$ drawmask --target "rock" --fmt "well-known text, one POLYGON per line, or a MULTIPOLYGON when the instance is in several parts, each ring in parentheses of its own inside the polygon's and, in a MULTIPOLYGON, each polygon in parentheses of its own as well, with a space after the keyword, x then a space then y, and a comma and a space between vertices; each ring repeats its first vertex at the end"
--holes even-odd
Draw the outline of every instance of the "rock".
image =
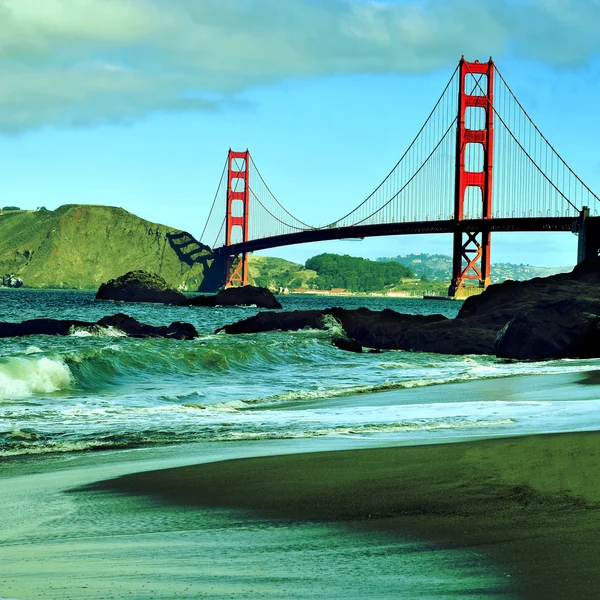
POLYGON ((242 287, 225 289, 213 296, 199 296, 188 300, 188 305, 195 306, 255 306, 259 308, 274 309, 282 309, 281 305, 275 297, 269 290, 265 288, 247 285, 242 287))
POLYGON ((349 310, 335 308, 325 312, 332 315, 340 324, 348 337, 369 348, 390 349, 403 349, 407 350, 422 349, 413 347, 414 342, 411 332, 416 329, 425 328, 439 322, 448 322, 447 318, 442 315, 410 315, 398 313, 392 310, 374 311, 364 308, 349 310))
POLYGON ((171 288, 163 278, 153 273, 148 273, 144 271, 130 271, 124 275, 101 285, 96 295, 97 300, 116 300, 130 302, 144 302, 183 305, 187 304, 187 298, 180 292, 171 288))
POLYGON ((460 324, 441 315, 408 315, 389 310, 379 312, 363 308, 352 310, 333 308, 324 310, 281 312, 264 312, 221 328, 215 333, 241 334, 263 332, 276 330, 293 331, 307 328, 325 330, 329 328, 330 320, 325 317, 332 317, 340 324, 348 338, 367 348, 413 350, 453 354, 476 353, 493 353, 494 349, 495 331, 481 331, 474 323, 460 324))
POLYGON ((252 333, 277 329, 286 331, 306 328, 327 329, 332 317, 341 325, 347 338, 369 349, 396 349, 455 354, 494 354, 502 358, 537 360, 560 358, 585 358, 600 357, 600 259, 579 264, 572 272, 524 282, 507 281, 501 284, 491 286, 479 296, 473 296, 465 301, 456 319, 447 319, 441 315, 426 316, 401 314, 390 310, 375 312, 364 308, 356 310, 333 309, 274 313, 266 312, 222 328, 227 333, 252 333))
POLYGON ((197 338, 198 334, 194 326, 188 323, 174 322, 167 326, 154 326, 141 323, 129 316, 121 313, 100 319, 95 325, 102 327, 113 327, 122 331, 130 337, 138 338, 157 337, 161 337, 185 340, 197 338))
POLYGON ((356 341, 352 339, 343 337, 336 337, 332 339, 332 344, 338 348, 342 350, 358 353, 362 353, 363 349, 362 345, 356 341))
POLYGON ((589 311, 600 308, 595 302, 593 307, 590 302, 565 300, 557 300, 538 304, 528 310, 517 313, 497 334, 495 349, 496 355, 501 358, 537 360, 577 357, 586 358, 600 355, 599 315, 589 311))
POLYGON ((509 280, 502 283, 489 286, 481 295, 468 297, 464 302, 456 319, 477 318, 481 326, 494 327, 500 329, 518 313, 528 310, 541 303, 550 303, 559 300, 567 300, 574 301, 579 298, 598 298, 600 290, 600 260, 595 261, 586 261, 576 266, 571 273, 563 273, 544 278, 537 278, 527 281, 517 282, 509 280))
POLYGON ((572 272, 521 282, 507 281, 501 284, 490 286, 483 294, 466 300, 456 320, 468 323, 476 323, 484 330, 494 332, 496 337, 493 353, 502 358, 536 360, 600 356, 600 346, 597 335, 597 317, 600 313, 600 260, 582 262, 572 272))
POLYGON ((339 322, 348 338, 367 348, 376 349, 395 349, 454 354, 493 354, 496 330, 483 328, 473 319, 461 321, 447 319, 442 315, 408 315, 389 310, 379 312, 363 308, 352 310, 334 308, 325 310, 280 312, 264 312, 221 328, 216 333, 223 331, 229 334, 241 334, 263 332, 276 330, 293 331, 307 328, 325 330, 329 328, 329 322, 325 317, 330 316, 339 322))
POLYGON ((131 271, 120 277, 109 281, 101 285, 96 295, 97 300, 116 300, 130 302, 145 302, 160 303, 183 306, 203 306, 207 307, 224 306, 255 306, 259 308, 280 309, 281 305, 270 291, 265 288, 253 286, 245 286, 237 288, 229 288, 221 291, 215 295, 207 296, 199 296, 189 299, 178 291, 171 288, 162 277, 155 274, 142 271, 131 271))
POLYGON ((32 335, 59 335, 64 336, 68 335, 72 327, 84 327, 94 325, 90 323, 70 320, 40 319, 34 319, 20 323, 0 322, 0 338, 11 337, 18 337, 32 335))
POLYGON ((159 337, 187 340, 194 339, 199 335, 193 325, 186 323, 175 322, 168 326, 154 326, 141 323, 129 316, 120 313, 115 315, 104 317, 95 323, 72 320, 38 319, 30 320, 19 323, 0 322, 0 338, 11 337, 18 337, 32 335, 69 335, 75 328, 95 333, 100 328, 112 327, 121 331, 130 337, 140 338, 159 337))
POLYGON ((307 311, 293 311, 276 313, 272 312, 263 312, 251 317, 223 327, 215 331, 215 333, 224 332, 228 334, 243 334, 274 331, 274 330, 289 331, 295 331, 303 329, 314 329, 323 330, 328 328, 324 325, 323 317, 325 311, 315 310, 307 311))

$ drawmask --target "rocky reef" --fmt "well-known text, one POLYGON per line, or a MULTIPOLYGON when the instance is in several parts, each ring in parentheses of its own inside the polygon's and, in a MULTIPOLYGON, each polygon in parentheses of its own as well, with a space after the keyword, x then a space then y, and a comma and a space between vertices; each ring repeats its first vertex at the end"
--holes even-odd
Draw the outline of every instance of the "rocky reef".
POLYGON ((282 307, 280 303, 268 289, 249 285, 241 287, 225 289, 212 296, 198 296, 187 301, 188 305, 193 306, 255 306, 259 308, 276 309, 281 309, 282 307))
POLYGON ((180 292, 170 287, 164 279, 158 275, 139 270, 135 270, 100 285, 95 299, 102 300, 113 300, 131 302, 143 302, 182 305, 186 304, 187 298, 180 292))
POLYGON ((143 271, 131 271, 122 276, 102 284, 96 295, 96 299, 131 302, 141 302, 160 303, 183 306, 202 306, 206 307, 225 306, 253 306, 270 309, 280 309, 281 305, 270 291, 264 288, 249 286, 225 289, 214 295, 188 298, 178 291, 170 287, 164 279, 156 274, 143 271))
POLYGON ((265 313, 225 326, 221 330, 230 334, 251 333, 276 330, 297 330, 305 328, 327 329, 329 320, 328 315, 340 323, 350 344, 337 342, 336 346, 357 351, 358 345, 376 349, 395 349, 454 354, 491 354, 499 357, 526 360, 535 360, 600 356, 600 261, 590 261, 577 266, 572 272, 523 282, 510 281, 491 286, 481 295, 467 298, 455 320, 439 315, 423 316, 402 314, 391 310, 377 312, 364 308, 353 310, 337 308, 323 310, 265 313))
POLYGON ((70 335, 76 331, 86 331, 93 334, 98 333, 105 329, 112 328, 118 330, 129 337, 138 338, 148 338, 159 337, 183 340, 190 340, 196 338, 198 334, 194 326, 188 323, 174 322, 167 326, 154 326, 142 323, 133 318, 121 313, 115 315, 104 317, 95 323, 75 320, 39 319, 28 320, 21 323, 0 322, 0 338, 36 335, 56 335, 65 336, 70 335))

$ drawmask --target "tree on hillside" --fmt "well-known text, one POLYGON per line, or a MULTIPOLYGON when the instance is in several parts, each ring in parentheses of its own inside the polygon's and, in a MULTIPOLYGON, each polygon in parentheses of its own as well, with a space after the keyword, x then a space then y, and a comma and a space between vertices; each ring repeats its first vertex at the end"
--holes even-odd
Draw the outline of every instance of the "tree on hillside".
POLYGON ((381 291, 399 284, 401 279, 414 277, 411 269, 399 263, 391 262, 387 263, 377 262, 362 258, 325 253, 309 259, 304 268, 316 271, 318 275, 317 279, 314 283, 321 289, 344 288, 352 291, 366 292, 381 291))

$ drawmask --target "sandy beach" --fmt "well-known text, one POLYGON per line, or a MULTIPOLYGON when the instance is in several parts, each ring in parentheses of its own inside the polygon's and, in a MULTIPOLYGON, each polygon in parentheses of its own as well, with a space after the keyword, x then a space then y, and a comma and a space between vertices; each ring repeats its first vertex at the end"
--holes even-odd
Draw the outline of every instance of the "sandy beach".
POLYGON ((510 576, 518 598, 597 598, 600 581, 598 558, 600 547, 600 433, 587 432, 413 447, 318 453, 231 461, 131 475, 94 485, 92 489, 137 495, 150 495, 165 503, 181 506, 243 509, 259 516, 301 520, 342 522, 351 530, 377 530, 415 537, 445 547, 472 549, 484 554, 510 576))
MULTIPOLYGON (((318 598, 555 599, 596 599, 600 583, 598 564, 600 529, 600 432, 588 431, 476 439, 469 441, 464 432, 452 439, 442 430, 418 441, 345 436, 306 439, 203 443, 113 451, 23 457, 5 462, 0 470, 0 597, 4 600, 135 598, 243 598, 264 599, 318 598)), ((412 401, 418 396, 431 402, 451 393, 510 396, 536 402, 567 397, 582 409, 596 397, 594 377, 558 375, 448 385, 374 395, 372 402, 412 401)), ((359 396, 335 400, 339 404, 365 401, 359 396)), ((585 429, 584 412, 572 422, 585 429)))

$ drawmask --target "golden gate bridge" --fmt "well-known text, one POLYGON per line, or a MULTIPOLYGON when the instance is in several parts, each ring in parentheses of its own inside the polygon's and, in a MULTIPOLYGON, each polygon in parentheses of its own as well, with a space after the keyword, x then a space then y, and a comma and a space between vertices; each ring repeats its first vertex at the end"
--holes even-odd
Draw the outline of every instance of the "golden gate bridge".
POLYGON ((354 208, 335 221, 316 227, 296 218, 273 193, 258 169, 249 151, 237 152, 230 150, 208 218, 200 239, 226 260, 225 282, 227 286, 248 284, 248 252, 288 245, 336 239, 431 233, 453 233, 453 270, 448 295, 460 297, 466 293, 465 283, 485 289, 490 282, 491 241, 493 232, 571 231, 578 234, 578 261, 597 256, 600 248, 600 199, 577 175, 549 142, 520 103, 491 58, 488 62, 468 62, 462 57, 427 119, 407 149, 382 182, 354 208))

